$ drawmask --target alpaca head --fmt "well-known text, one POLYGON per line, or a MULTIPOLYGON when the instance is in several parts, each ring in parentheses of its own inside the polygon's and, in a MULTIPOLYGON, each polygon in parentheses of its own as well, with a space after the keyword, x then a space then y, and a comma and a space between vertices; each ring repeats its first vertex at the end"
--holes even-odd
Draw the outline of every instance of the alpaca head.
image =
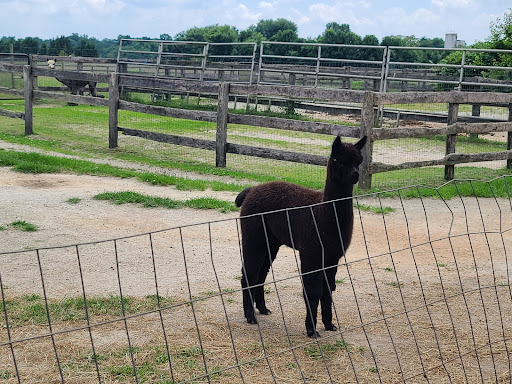
POLYGON ((49 69, 55 69, 56 61, 57 60, 49 59, 48 58, 47 62, 49 69))
POLYGON ((337 183, 356 184, 359 179, 359 166, 362 162, 363 159, 361 151, 365 144, 367 139, 366 135, 354 144, 340 142, 342 141, 339 136, 333 141, 331 155, 328 161, 327 174, 329 179, 337 183))

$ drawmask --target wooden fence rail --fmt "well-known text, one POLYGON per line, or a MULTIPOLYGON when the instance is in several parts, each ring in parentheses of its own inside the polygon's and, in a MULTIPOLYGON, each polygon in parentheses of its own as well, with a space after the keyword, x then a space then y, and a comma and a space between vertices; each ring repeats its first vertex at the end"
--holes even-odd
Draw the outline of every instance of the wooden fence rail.
POLYGON ((512 168, 512 95, 500 93, 483 93, 454 91, 441 93, 437 92, 379 93, 378 92, 312 88, 276 85, 254 85, 219 82, 205 82, 128 76, 117 73, 110 74, 57 70, 38 67, 0 64, 0 72, 22 73, 24 77, 24 91, 0 88, 0 92, 25 96, 25 110, 23 114, 0 110, 0 115, 25 119, 25 134, 32 134, 32 107, 34 99, 50 99, 67 102, 109 107, 109 148, 118 147, 118 133, 156 141, 215 151, 217 167, 226 167, 226 155, 229 153, 325 166, 327 157, 316 155, 230 143, 228 124, 237 124, 356 138, 367 135, 370 139, 363 150, 364 161, 361 167, 360 187, 366 189, 371 187, 372 174, 397 170, 430 166, 445 166, 445 179, 454 178, 454 166, 463 163, 503 160, 512 168), (227 109, 232 95, 243 96, 247 99, 258 96, 275 97, 294 100, 353 103, 361 106, 360 124, 353 126, 261 116, 233 114, 227 109), (392 165, 372 161, 373 145, 376 140, 424 137, 434 135, 446 135, 446 154, 444 158, 435 160, 406 162, 392 165), (118 110, 125 110, 148 114, 216 123, 217 128, 215 141, 127 128, 118 126, 118 110), (407 128, 375 128, 376 111, 386 104, 448 103, 449 109, 446 127, 436 128, 423 127, 407 128), (215 94, 217 99, 217 111, 201 111, 146 105, 120 100, 120 90, 124 88, 173 92, 182 92, 215 94), (108 84, 108 99, 66 94, 39 90, 36 79, 41 76, 57 77, 108 84), (456 154, 456 140, 458 134, 480 134, 494 132, 508 132, 507 150, 500 152, 469 154, 456 154), (507 122, 457 123, 458 111, 460 104, 508 106, 509 116, 507 122))

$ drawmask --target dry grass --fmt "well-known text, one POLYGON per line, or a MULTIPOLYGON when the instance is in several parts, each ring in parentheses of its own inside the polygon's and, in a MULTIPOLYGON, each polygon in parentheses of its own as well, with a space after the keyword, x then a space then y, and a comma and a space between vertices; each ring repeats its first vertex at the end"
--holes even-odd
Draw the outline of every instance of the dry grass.
MULTIPOLYGON (((432 383, 449 382, 448 375, 456 382, 480 382, 482 373, 485 382, 494 382, 495 372, 501 383, 509 380, 509 358, 507 354, 510 332, 506 326, 512 322, 512 309, 509 286, 491 287, 461 295, 455 278, 445 285, 447 300, 442 297, 440 283, 425 283, 423 293, 418 285, 406 279, 402 282, 408 289, 402 293, 409 313, 405 314, 398 288, 386 284, 391 271, 375 267, 378 272, 376 288, 367 290, 365 281, 355 282, 354 289, 360 291, 358 307, 348 286, 341 284, 341 297, 337 297, 337 310, 342 326, 343 340, 339 333, 322 332, 323 339, 318 342, 305 337, 303 330, 303 310, 295 286, 278 285, 277 290, 283 298, 283 312, 261 319, 260 328, 246 324, 242 318, 240 292, 225 292, 221 295, 206 292, 191 304, 185 299, 162 299, 163 329, 155 298, 129 298, 125 309, 127 314, 139 314, 124 321, 116 299, 106 300, 104 307, 90 311, 91 333, 102 383, 134 383, 133 366, 134 362, 139 382, 151 383, 196 382, 209 382, 220 383, 243 383, 267 383, 275 380, 279 383, 326 383, 331 378, 335 383, 379 382, 379 375, 384 383, 402 382, 413 383, 425 382, 424 370, 432 383), (424 296, 431 305, 424 306, 424 296)), ((13 344, 22 383, 59 382, 59 368, 52 342, 44 313, 25 318, 26 307, 43 300, 32 297, 32 301, 22 298, 10 298, 8 308, 11 314, 11 337, 15 340, 31 339, 13 344)), ((84 313, 66 320, 58 310, 62 301, 50 300, 52 326, 61 370, 66 383, 79 383, 99 381, 84 313)), ((4 344, 0 349, 0 365, 5 383, 17 382, 9 346, 4 344)), ((277 297, 274 286, 269 296, 269 303, 275 309, 277 297)), ((357 276, 369 267, 356 265, 349 269, 357 276)), ((0 342, 5 343, 8 339, 3 331, 0 342)))

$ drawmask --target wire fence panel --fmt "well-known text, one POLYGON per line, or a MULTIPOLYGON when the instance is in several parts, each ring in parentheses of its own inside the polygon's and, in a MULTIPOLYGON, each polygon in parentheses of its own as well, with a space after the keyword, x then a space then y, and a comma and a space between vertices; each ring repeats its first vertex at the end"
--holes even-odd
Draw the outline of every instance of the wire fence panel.
MULTIPOLYGON (((105 241, 0 253, 1 328, 0 333, 0 377, 10 383, 54 382, 73 383, 85 382, 240 383, 465 383, 512 382, 510 356, 512 304, 509 251, 511 246, 512 208, 509 191, 510 178, 505 177, 488 182, 454 181, 438 189, 410 187, 385 193, 354 197, 354 230, 351 248, 337 266, 336 289, 332 294, 335 331, 326 331, 318 325, 319 337, 307 338, 304 327, 306 312, 301 282, 311 272, 327 276, 328 268, 302 274, 300 253, 289 248, 281 249, 262 288, 272 315, 257 314, 258 324, 247 324, 242 311, 241 265, 244 258, 241 245, 240 219, 229 219, 185 226, 105 241), (506 197, 477 198, 476 190, 506 197)), ((301 211, 332 210, 339 202, 253 216, 264 225, 281 214, 292 237, 305 222, 295 220, 301 211)), ((317 238, 319 259, 327 242, 339 242, 339 237, 326 239, 322 233, 308 235, 317 238)), ((332 223, 335 229, 344 225, 342 216, 332 223)))
POLYGON ((181 41, 148 40, 142 39, 121 39, 117 57, 118 71, 130 75, 160 77, 169 77, 200 80, 205 81, 227 81, 243 83, 252 83, 256 50, 256 43, 216 43, 181 41))
POLYGON ((376 46, 328 44, 270 42, 266 41, 261 43, 258 71, 258 83, 285 84, 316 87, 375 90, 382 91, 386 52, 386 47, 376 46))

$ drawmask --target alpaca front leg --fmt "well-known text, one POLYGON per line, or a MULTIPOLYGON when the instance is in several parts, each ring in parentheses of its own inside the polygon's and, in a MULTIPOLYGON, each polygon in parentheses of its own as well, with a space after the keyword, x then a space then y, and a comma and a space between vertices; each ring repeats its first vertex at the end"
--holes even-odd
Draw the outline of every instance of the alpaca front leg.
POLYGON ((313 273, 315 274, 304 275, 303 279, 304 287, 304 296, 306 307, 306 319, 305 324, 308 337, 318 337, 319 335, 316 330, 318 306, 322 295, 322 275, 319 273, 313 273))
POLYGON ((92 97, 98 97, 96 90, 97 83, 95 82, 89 82, 88 84, 89 92, 92 97))
POLYGON ((332 292, 336 289, 335 280, 335 276, 337 271, 337 267, 335 268, 330 268, 325 271, 324 281, 322 294, 321 301, 321 307, 322 321, 327 331, 336 331, 337 328, 332 322, 333 315, 332 310, 332 292))

